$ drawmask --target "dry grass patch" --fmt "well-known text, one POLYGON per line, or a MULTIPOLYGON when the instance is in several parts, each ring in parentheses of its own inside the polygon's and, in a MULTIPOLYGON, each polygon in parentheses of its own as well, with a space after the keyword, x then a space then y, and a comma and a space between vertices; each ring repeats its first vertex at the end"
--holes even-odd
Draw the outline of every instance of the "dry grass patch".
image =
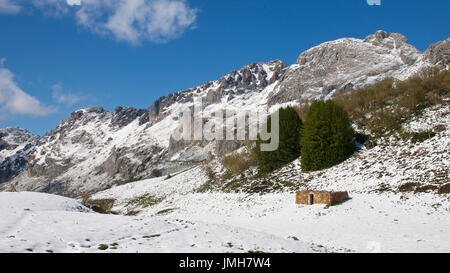
POLYGON ((126 204, 126 207, 131 207, 135 208, 137 207, 141 208, 145 208, 153 206, 158 204, 164 200, 164 198, 162 197, 158 197, 148 194, 144 194, 144 195, 128 200, 126 204))

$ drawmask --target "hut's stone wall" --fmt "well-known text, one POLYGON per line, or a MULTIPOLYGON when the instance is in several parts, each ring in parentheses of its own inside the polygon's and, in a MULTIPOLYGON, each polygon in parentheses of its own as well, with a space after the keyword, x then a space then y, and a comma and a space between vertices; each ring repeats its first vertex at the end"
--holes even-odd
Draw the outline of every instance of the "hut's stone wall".
POLYGON ((296 197, 296 203, 299 204, 311 205, 315 204, 319 204, 334 205, 344 201, 349 198, 348 197, 348 193, 346 192, 338 192, 318 191, 298 191, 296 197))

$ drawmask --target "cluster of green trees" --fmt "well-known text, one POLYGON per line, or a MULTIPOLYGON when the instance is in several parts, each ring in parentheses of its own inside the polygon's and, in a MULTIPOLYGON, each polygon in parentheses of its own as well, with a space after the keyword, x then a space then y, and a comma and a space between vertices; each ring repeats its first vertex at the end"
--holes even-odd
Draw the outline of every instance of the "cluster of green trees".
MULTIPOLYGON (((300 133, 303 126, 303 123, 299 116, 294 108, 290 107, 278 110, 279 114, 279 146, 277 150, 269 152, 261 151, 261 144, 264 143, 260 138, 257 139, 255 152, 258 160, 258 164, 262 172, 270 172, 279 168, 299 157, 301 153, 300 137, 300 133)), ((270 115, 267 121, 267 127, 268 131, 272 131, 271 124, 272 117, 270 115)))
MULTIPOLYGON (((255 152, 261 172, 269 172, 279 168, 296 159, 301 155, 301 163, 303 171, 313 171, 328 168, 343 161, 353 153, 355 145, 353 140, 354 132, 351 126, 351 122, 347 114, 342 107, 332 101, 315 101, 311 105, 306 115, 304 124, 294 108, 290 107, 279 109, 280 122, 279 135, 280 144, 277 150, 272 152, 262 152, 260 147, 263 142, 260 138, 257 142, 255 152)), ((270 131, 271 117, 269 117, 267 123, 268 128, 270 131)))

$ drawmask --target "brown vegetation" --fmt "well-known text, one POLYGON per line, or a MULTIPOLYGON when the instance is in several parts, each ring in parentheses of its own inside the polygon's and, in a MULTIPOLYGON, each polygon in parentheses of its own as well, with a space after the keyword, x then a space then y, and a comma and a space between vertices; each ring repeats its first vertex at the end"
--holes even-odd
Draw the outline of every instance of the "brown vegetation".
POLYGON ((404 122, 410 119, 412 115, 420 114, 426 107, 434 105, 441 104, 449 98, 450 88, 450 71, 445 71, 439 72, 438 68, 428 68, 422 70, 416 75, 404 81, 395 80, 391 78, 386 79, 374 85, 355 90, 348 90, 335 96, 334 100, 344 107, 349 114, 354 123, 360 128, 369 130, 373 137, 377 138, 401 131, 401 127, 404 122))
POLYGON ((227 169, 228 173, 233 175, 237 175, 249 169, 249 168, 257 165, 257 160, 255 154, 251 148, 247 147, 242 152, 236 153, 226 156, 223 157, 221 161, 222 165, 227 169))
POLYGON ((113 214, 115 213, 111 211, 114 205, 116 200, 112 199, 92 199, 91 195, 89 193, 86 193, 82 194, 82 204, 96 212, 106 214, 113 214))

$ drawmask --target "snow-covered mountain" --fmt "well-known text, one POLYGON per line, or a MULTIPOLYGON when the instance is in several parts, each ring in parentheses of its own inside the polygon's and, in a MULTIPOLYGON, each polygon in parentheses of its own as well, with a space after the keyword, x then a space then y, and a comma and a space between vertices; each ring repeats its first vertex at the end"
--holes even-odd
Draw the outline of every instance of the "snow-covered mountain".
POLYGON ((124 183, 151 175, 152 170, 162 168, 167 173, 177 169, 181 163, 173 163, 169 161, 201 161, 211 154, 221 154, 240 147, 238 143, 225 148, 226 142, 216 147, 207 143, 199 148, 191 143, 175 143, 170 136, 179 125, 179 112, 191 103, 194 96, 204 96, 205 113, 226 105, 241 110, 244 103, 250 109, 259 104, 264 105, 268 94, 268 86, 274 86, 286 65, 280 61, 273 61, 268 63, 252 64, 229 74, 214 82, 210 82, 195 88, 175 93, 159 99, 148 109, 135 109, 131 107, 118 107, 114 113, 97 107, 79 110, 71 114, 70 118, 61 121, 58 127, 40 139, 34 151, 29 158, 28 172, 7 185, 2 186, 6 189, 10 186, 18 190, 28 190, 48 192, 71 196, 75 196, 85 192, 94 192, 117 184, 124 183))
POLYGON ((27 168, 28 156, 33 150, 39 138, 39 136, 33 134, 21 128, 15 127, 9 127, 7 128, 0 128, 0 184, 8 181, 23 173, 27 168))
MULTIPOLYGON (((0 252, 87 252, 129 253, 142 252, 180 252, 184 253, 207 252, 279 252, 283 253, 324 252, 437 252, 448 253, 450 246, 449 227, 450 198, 448 194, 436 194, 435 188, 449 186, 450 140, 449 104, 427 108, 423 115, 412 120, 403 128, 409 132, 418 132, 439 127, 439 131, 433 137, 418 143, 407 141, 395 141, 383 143, 372 149, 361 148, 352 158, 330 169, 309 173, 302 173, 297 160, 264 178, 243 174, 249 181, 242 183, 242 175, 216 184, 217 188, 210 191, 201 190, 210 181, 202 166, 189 167, 167 176, 145 179, 99 192, 89 197, 85 204, 106 204, 108 210, 120 215, 95 213, 76 200, 50 194, 23 192, 16 193, 0 192, 0 204, 2 215, 0 219, 0 252), (322 190, 347 190, 352 198, 337 206, 295 204, 295 192, 299 189, 322 190), (234 179, 241 179, 239 189, 223 190, 234 179), (413 187, 400 189, 410 183, 413 187)), ((213 160, 209 164, 221 168, 220 160, 213 160)))
POLYGON ((301 53, 296 64, 289 66, 278 60, 265 63, 251 64, 228 74, 215 81, 183 91, 177 92, 157 100, 147 109, 135 109, 131 107, 118 107, 114 113, 100 108, 82 109, 71 114, 70 118, 64 120, 51 132, 40 139, 29 157, 28 171, 0 186, 0 189, 9 189, 41 191, 76 196, 84 192, 95 192, 114 185, 150 176, 152 171, 157 168, 164 169, 166 174, 177 170, 182 162, 197 162, 235 150, 243 145, 244 141, 175 141, 170 135, 181 126, 180 112, 192 105, 194 98, 199 97, 203 99, 203 115, 207 116, 219 109, 225 109, 237 112, 259 109, 268 106, 275 109, 281 105, 298 103, 303 100, 325 98, 344 89, 354 88, 377 82, 387 77, 404 79, 412 75, 424 67, 435 65, 447 70, 450 62, 450 38, 433 45, 424 54, 412 46, 403 35, 379 31, 363 39, 346 38, 325 43, 301 53))

